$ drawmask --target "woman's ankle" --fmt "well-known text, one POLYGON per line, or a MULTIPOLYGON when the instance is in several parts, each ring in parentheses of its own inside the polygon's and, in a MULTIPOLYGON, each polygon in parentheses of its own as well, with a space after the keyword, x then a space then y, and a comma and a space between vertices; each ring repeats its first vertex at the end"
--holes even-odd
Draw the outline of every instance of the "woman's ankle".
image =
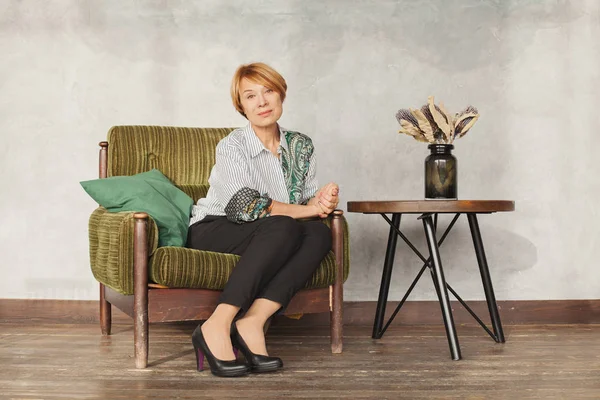
POLYGON ((268 356, 268 353, 266 347, 266 340, 263 327, 263 325, 258 318, 248 317, 236 321, 236 330, 250 351, 257 354, 268 356))
POLYGON ((218 324, 222 324, 230 326, 239 311, 239 307, 237 307, 224 303, 220 303, 216 308, 207 321, 210 320, 214 323, 218 324))
POLYGON ((255 315, 246 315, 236 321, 236 324, 241 322, 242 327, 243 326, 247 326, 258 327, 262 330, 267 320, 261 316, 255 315))
POLYGON ((235 360, 235 355, 229 334, 230 330, 230 326, 225 325, 221 322, 217 321, 211 321, 210 318, 203 323, 200 328, 205 341, 210 351, 217 359, 225 361, 228 360, 235 360))

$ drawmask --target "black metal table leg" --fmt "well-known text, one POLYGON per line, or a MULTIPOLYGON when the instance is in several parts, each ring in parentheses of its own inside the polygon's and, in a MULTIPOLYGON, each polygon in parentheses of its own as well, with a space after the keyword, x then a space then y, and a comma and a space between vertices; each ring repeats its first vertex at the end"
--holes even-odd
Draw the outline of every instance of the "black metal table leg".
POLYGON ((386 252, 380 288, 375 317, 372 335, 372 338, 379 339, 382 337, 383 333, 382 329, 388 295, 396 249, 398 235, 397 235, 396 231, 399 227, 401 219, 401 214, 393 214, 392 219, 392 224, 390 227, 386 252))
MULTIPOLYGON (((431 264, 430 265, 430 272, 436 293, 441 305, 441 295, 437 280, 435 275, 435 271, 431 264)), ((438 214, 436 213, 432 215, 434 215, 433 222, 433 232, 434 238, 437 244, 437 230, 438 214)), ((439 249, 439 244, 438 246, 438 251, 439 249)))
POLYGON ((495 336, 495 340, 500 343, 504 343, 505 340, 492 284, 484 249, 476 214, 469 213, 467 215, 476 255, 479 267, 487 303, 490 316, 495 336))
POLYGON ((422 218, 428 246, 434 271, 435 282, 440 290, 439 297, 442 313, 448 339, 451 355, 453 360, 460 360, 461 356, 460 349, 455 327, 446 284, 445 280, 439 251, 436 240, 431 214, 426 214, 421 217, 422 218))

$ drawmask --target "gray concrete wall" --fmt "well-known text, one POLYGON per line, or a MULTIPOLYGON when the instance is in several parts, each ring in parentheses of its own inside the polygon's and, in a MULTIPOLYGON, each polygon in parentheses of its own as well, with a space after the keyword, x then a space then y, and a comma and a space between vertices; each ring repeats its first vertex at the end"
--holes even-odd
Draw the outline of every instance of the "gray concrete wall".
MULTIPOLYGON (((0 245, 2 249, 0 298, 96 299, 98 289, 89 269, 87 223, 95 204, 77 183, 97 176, 97 144, 113 124, 151 124, 189 126, 228 126, 245 124, 231 105, 228 89, 232 73, 241 62, 264 61, 279 70, 290 84, 281 125, 309 134, 317 144, 320 182, 335 180, 341 185, 342 201, 374 199, 418 199, 423 197, 423 164, 427 146, 399 133, 394 116, 398 108, 419 106, 432 94, 454 112, 471 103, 478 107, 482 116, 470 133, 455 144, 459 163, 459 197, 465 199, 515 199, 518 212, 483 216, 480 220, 498 299, 559 299, 598 298, 600 294, 600 269, 597 261, 600 185, 597 142, 600 132, 600 4, 596 1, 518 0, 340 1, 74 1, 8 0, 0 3, 0 179, 0 245)), ((351 227, 352 271, 345 290, 347 300, 375 300, 377 296, 388 230, 381 217, 347 214, 351 227)), ((464 219, 442 249, 447 278, 466 299, 484 298, 467 225, 464 219)), ((421 263, 405 246, 399 246, 390 299, 399 299, 421 263)), ((402 222, 409 237, 424 251, 421 223, 408 217, 402 222)), ((417 286, 413 299, 434 299, 431 283, 427 279, 417 286)))

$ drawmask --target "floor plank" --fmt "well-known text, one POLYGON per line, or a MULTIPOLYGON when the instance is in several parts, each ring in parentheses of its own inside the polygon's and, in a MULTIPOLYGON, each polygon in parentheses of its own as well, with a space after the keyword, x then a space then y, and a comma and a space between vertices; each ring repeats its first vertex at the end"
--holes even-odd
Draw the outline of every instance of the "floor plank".
POLYGON ((200 373, 194 370, 195 362, 190 336, 195 326, 191 324, 157 324, 150 327, 150 367, 144 370, 134 369, 132 325, 113 325, 113 335, 102 338, 98 325, 86 324, 61 325, 2 323, 0 329, 0 397, 12 399, 139 399, 198 398, 231 399, 341 399, 600 399, 600 325, 517 325, 504 327, 508 343, 498 345, 477 326, 463 325, 457 328, 464 360, 451 361, 443 326, 392 326, 381 340, 370 339, 371 326, 350 326, 345 328, 344 353, 336 356, 330 353, 328 328, 274 326, 268 334, 269 353, 283 357, 285 368, 281 372, 230 379, 213 377, 208 371, 200 373))

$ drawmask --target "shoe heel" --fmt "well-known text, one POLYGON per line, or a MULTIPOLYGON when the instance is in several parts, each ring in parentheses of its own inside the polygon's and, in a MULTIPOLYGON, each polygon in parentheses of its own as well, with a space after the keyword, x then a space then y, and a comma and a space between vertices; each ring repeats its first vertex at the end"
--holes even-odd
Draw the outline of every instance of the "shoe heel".
POLYGON ((199 325, 192 335, 192 343, 196 354, 197 368, 198 371, 204 371, 204 361, 208 362, 212 374, 217 376, 226 377, 232 377, 243 376, 250 372, 250 367, 244 363, 237 362, 237 360, 221 360, 216 358, 212 353, 205 340, 199 325))
POLYGON ((234 356, 236 357, 237 360, 239 350, 235 347, 233 347, 234 356))
POLYGON ((204 355, 201 350, 195 346, 194 345, 194 350, 196 355, 197 369, 197 371, 202 372, 204 369, 204 355))

